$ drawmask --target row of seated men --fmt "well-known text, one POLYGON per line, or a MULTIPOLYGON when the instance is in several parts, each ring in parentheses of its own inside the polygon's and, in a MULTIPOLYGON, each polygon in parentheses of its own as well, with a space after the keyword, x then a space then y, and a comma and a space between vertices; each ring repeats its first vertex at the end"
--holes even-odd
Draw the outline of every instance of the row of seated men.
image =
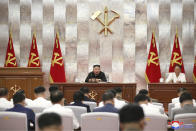
MULTIPOLYGON (((93 110, 93 112, 107 112, 123 114, 125 112, 130 112, 121 118, 121 115, 120 117, 121 126, 122 130, 135 128, 142 130, 144 128, 145 122, 143 121, 143 117, 142 112, 145 115, 153 113, 156 114, 161 114, 166 116, 164 109, 162 111, 162 107, 155 105, 151 102, 152 98, 149 98, 149 94, 147 90, 143 89, 139 91, 139 93, 135 96, 134 101, 136 104, 128 104, 128 102, 122 99, 122 92, 121 88, 114 88, 116 89, 109 90, 104 93, 102 97, 103 102, 100 102, 98 107, 93 110), (141 120, 136 127, 130 127, 131 124, 125 124, 127 118, 127 121, 132 122, 132 120, 137 118, 141 120), (136 108, 138 110, 142 109, 142 111, 135 112, 132 108, 136 108), (130 108, 130 111, 126 111, 130 108)), ((0 107, 9 108, 5 111, 22 112, 27 114, 28 124, 28 129, 35 129, 35 115, 33 111, 25 106, 32 107, 30 106, 45 107, 42 113, 54 112, 58 114, 71 114, 73 117, 73 129, 79 129, 79 124, 72 110, 68 108, 65 108, 65 100, 62 92, 57 89, 59 88, 54 87, 50 87, 50 100, 46 98, 45 91, 46 91, 44 87, 38 87, 34 90, 36 98, 35 100, 31 100, 25 97, 24 91, 20 90, 13 95, 13 100, 9 101, 7 99, 8 92, 6 88, 0 88, 0 107), (13 101, 13 105, 12 102, 10 102, 13 101)), ((189 113, 196 113, 196 108, 193 106, 195 102, 192 98, 191 94, 187 92, 185 88, 179 88, 177 92, 179 97, 172 99, 172 102, 176 104, 174 105, 182 109, 175 112, 171 115, 173 115, 171 119, 173 120, 176 114, 189 113)), ((90 101, 94 102, 94 100, 90 99, 88 95, 89 91, 90 90, 86 87, 80 89, 80 91, 75 92, 73 96, 74 102, 67 105, 87 107, 87 112, 91 112, 90 107, 82 102, 85 101, 90 101)))

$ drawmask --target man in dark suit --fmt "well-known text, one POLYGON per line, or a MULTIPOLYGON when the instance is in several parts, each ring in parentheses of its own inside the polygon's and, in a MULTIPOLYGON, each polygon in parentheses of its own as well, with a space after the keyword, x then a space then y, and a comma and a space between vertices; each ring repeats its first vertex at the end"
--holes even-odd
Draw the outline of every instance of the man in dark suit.
POLYGON ((82 101, 84 101, 84 94, 80 91, 76 91, 73 96, 74 102, 74 103, 69 105, 73 106, 77 106, 86 107, 87 108, 87 112, 91 112, 90 109, 89 105, 83 104, 82 101))
POLYGON ((35 129, 35 115, 33 111, 31 109, 24 107, 25 105, 25 98, 24 94, 20 93, 15 93, 13 97, 14 107, 10 109, 6 110, 7 111, 16 112, 25 113, 27 116, 28 129, 31 130, 35 129), (33 126, 30 125, 31 122, 33 126))
POLYGON ((196 113, 196 107, 193 107, 193 103, 192 99, 193 99, 191 94, 187 92, 183 92, 185 93, 181 94, 180 99, 181 108, 176 108, 172 110, 172 121, 174 119, 175 115, 179 114, 192 113, 196 113))
POLYGON ((114 96, 112 92, 108 91, 104 93, 102 97, 102 100, 104 104, 104 106, 99 108, 94 109, 93 112, 105 112, 118 113, 118 109, 114 107, 114 96))
POLYGON ((87 101, 94 102, 96 101, 90 98, 89 97, 89 88, 87 87, 83 87, 79 90, 82 92, 83 92, 84 96, 84 101, 87 101))
POLYGON ((89 73, 85 81, 86 82, 107 82, 106 76, 105 76, 104 72, 101 71, 100 66, 101 65, 94 65, 93 67, 93 71, 89 73))

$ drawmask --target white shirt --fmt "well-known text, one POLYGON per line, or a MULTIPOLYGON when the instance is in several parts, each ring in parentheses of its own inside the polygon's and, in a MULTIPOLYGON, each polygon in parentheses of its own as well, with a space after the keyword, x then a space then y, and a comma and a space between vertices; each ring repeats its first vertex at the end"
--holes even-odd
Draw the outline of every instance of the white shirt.
POLYGON ((186 78, 184 73, 180 73, 178 77, 176 76, 175 72, 171 72, 173 73, 169 73, 169 75, 167 79, 166 78, 166 83, 170 82, 172 79, 173 83, 177 83, 175 82, 180 81, 182 83, 186 82, 186 78))
MULTIPOLYGON (((117 98, 114 98, 114 107, 118 109, 120 109, 127 104, 126 102, 122 100, 118 100, 117 98)), ((103 101, 101 101, 98 106, 99 107, 103 107, 104 106, 103 101)))
POLYGON ((143 108, 144 114, 161 114, 160 109, 158 108, 153 107, 147 104, 141 104, 140 106, 143 108))
POLYGON ((13 107, 13 103, 9 101, 5 98, 0 98, 0 108, 6 108, 4 109, 12 108, 13 107))
POLYGON ((73 129, 75 129, 79 128, 79 124, 72 110, 63 106, 59 104, 54 104, 54 105, 50 107, 43 110, 43 112, 54 112, 59 114, 59 115, 63 114, 68 115, 66 114, 73 116, 73 129))
POLYGON ((28 106, 39 107, 43 107, 47 108, 53 105, 52 104, 52 103, 44 98, 43 97, 39 97, 34 100, 33 101, 31 104, 31 105, 28 106))
POLYGON ((179 97, 174 98, 172 99, 172 103, 179 103, 179 97))

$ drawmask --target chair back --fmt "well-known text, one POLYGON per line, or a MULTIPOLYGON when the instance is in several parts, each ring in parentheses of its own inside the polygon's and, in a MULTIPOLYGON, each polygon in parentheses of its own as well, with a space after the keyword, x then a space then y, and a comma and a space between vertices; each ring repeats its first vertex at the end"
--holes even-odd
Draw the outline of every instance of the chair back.
POLYGON ((83 104, 89 105, 91 112, 97 107, 97 103, 95 102, 83 101, 83 104))
POLYGON ((0 112, 5 111, 6 111, 7 108, 0 107, 0 112))
POLYGON ((27 106, 25 107, 29 108, 33 110, 35 114, 40 113, 42 113, 45 108, 46 107, 35 107, 31 106, 27 106))
POLYGON ((118 114, 114 113, 98 112, 92 112, 94 113, 90 113, 82 114, 81 121, 81 131, 119 131, 119 119, 118 114))
POLYGON ((65 108, 70 108, 74 113, 79 123, 80 126, 81 124, 81 115, 85 113, 87 113, 87 108, 86 107, 76 106, 65 106, 65 108))
POLYGON ((196 131, 196 113, 187 113, 185 114, 179 114, 175 115, 174 120, 175 121, 179 121, 181 123, 182 121, 183 124, 177 129, 174 131, 196 131))
POLYGON ((163 104, 162 103, 152 102, 153 105, 159 106, 163 107, 163 104))
POLYGON ((3 131, 27 131, 28 127, 27 129, 27 117, 25 113, 11 112, 0 112, 0 130, 3 131))
POLYGON ((146 127, 145 125, 144 131, 167 131, 167 116, 160 114, 146 114, 145 121, 146 119, 146 127))
POLYGON ((168 106, 168 116, 171 121, 171 112, 172 108, 176 107, 175 106, 175 103, 169 103, 168 106))

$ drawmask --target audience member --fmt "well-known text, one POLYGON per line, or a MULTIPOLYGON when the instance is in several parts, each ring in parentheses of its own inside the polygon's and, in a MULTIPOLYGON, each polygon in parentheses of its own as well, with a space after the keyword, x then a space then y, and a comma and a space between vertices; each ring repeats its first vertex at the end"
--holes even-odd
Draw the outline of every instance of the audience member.
MULTIPOLYGON (((111 89, 106 91, 107 92, 111 92, 113 94, 114 98, 114 107, 118 109, 122 108, 123 106, 127 104, 126 102, 122 100, 118 100, 116 97, 116 90, 115 89, 111 89)), ((103 107, 104 105, 103 101, 101 102, 100 102, 98 107, 103 107)))
POLYGON ((102 97, 102 100, 104 104, 104 106, 102 107, 97 108, 92 111, 94 112, 105 112, 118 113, 118 109, 114 107, 114 96, 112 92, 108 91, 104 93, 102 97))
POLYGON ((87 101, 94 102, 96 101, 90 98, 89 97, 89 88, 87 87, 83 87, 79 90, 84 94, 84 101, 87 101))
POLYGON ((177 108, 179 109, 175 108, 176 109, 178 110, 172 110, 172 118, 171 116, 172 120, 173 120, 175 116, 175 115, 179 114, 192 113, 196 113, 196 107, 193 107, 193 99, 191 94, 187 92, 185 92, 181 94, 180 98, 180 102, 181 108, 177 108))
POLYGON ((149 97, 143 94, 139 94, 135 96, 134 101, 136 103, 140 105, 143 109, 145 114, 151 114, 149 113, 158 114, 156 113, 161 114, 160 109, 158 108, 153 107, 148 105, 148 103, 149 97))
POLYGON ((91 112, 90 109, 89 105, 83 104, 84 98, 84 94, 80 91, 76 91, 73 96, 74 103, 69 105, 73 106, 77 106, 86 107, 87 108, 87 112, 91 112))
POLYGON ((4 109, 12 108, 13 107, 13 103, 9 101, 8 100, 8 89, 6 88, 0 88, 0 108, 6 108, 4 109))
POLYGON ((145 122, 143 109, 139 106, 135 104, 129 104, 125 106, 119 111, 120 127, 121 131, 141 131, 143 130, 145 126, 145 122))
POLYGON ((141 89, 138 94, 142 94, 148 96, 149 97, 151 102, 158 102, 158 100, 156 99, 150 98, 150 94, 149 94, 148 90, 144 89, 141 89))
POLYGON ((25 113, 27 116, 28 129, 31 130, 35 128, 35 115, 33 111, 31 109, 24 107, 25 105, 25 98, 24 94, 20 93, 15 93, 13 97, 13 99, 14 107, 10 109, 9 109, 5 111, 18 112, 25 113))
POLYGON ((58 90, 53 92, 52 92, 50 97, 51 101, 53 104, 51 107, 44 109, 43 113, 44 112, 53 112, 57 113, 61 115, 62 114, 66 114, 64 115, 68 114, 72 114, 70 115, 73 116, 73 125, 74 127, 72 128, 76 129, 79 128, 79 124, 72 110, 68 108, 65 108, 64 105, 64 97, 62 92, 58 90))
POLYGON ((45 107, 46 108, 52 106, 52 103, 46 99, 46 94, 45 93, 46 91, 44 87, 41 86, 36 88, 35 87, 34 91, 36 99, 34 100, 33 101, 31 105, 31 106, 36 107, 45 107))
POLYGON ((124 101, 124 102, 128 103, 128 101, 124 100, 122 97, 122 89, 119 87, 115 87, 114 89, 116 92, 116 96, 114 97, 118 100, 124 101))
POLYGON ((55 113, 45 113, 41 115, 40 116, 38 119, 38 126, 40 131, 63 131, 62 125, 62 121, 61 116, 55 113))
POLYGON ((178 88, 177 91, 177 95, 178 97, 177 98, 173 98, 172 101, 172 103, 179 103, 179 99, 182 93, 186 92, 188 90, 185 88, 178 88))
POLYGON ((16 92, 18 93, 22 93, 25 97, 25 103, 28 107, 29 106, 31 105, 33 101, 30 99, 26 98, 26 97, 25 93, 23 89, 21 89, 16 92))

